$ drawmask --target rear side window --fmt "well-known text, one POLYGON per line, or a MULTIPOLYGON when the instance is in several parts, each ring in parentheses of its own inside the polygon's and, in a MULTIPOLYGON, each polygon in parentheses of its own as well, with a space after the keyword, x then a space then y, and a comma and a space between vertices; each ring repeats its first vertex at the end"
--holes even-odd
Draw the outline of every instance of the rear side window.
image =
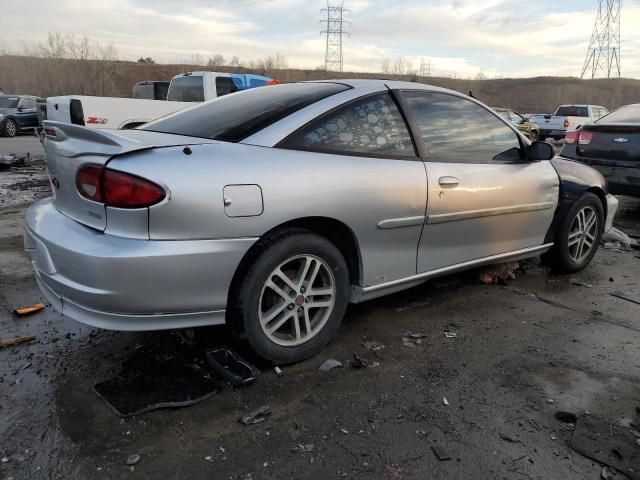
POLYGON ((153 97, 157 100, 166 100, 167 98, 168 90, 169 86, 169 82, 157 82, 155 85, 155 97, 153 97))
POLYGON ((430 92, 403 92, 409 109, 414 116, 422 138, 427 148, 428 160, 434 162, 463 163, 490 163, 494 162, 509 163, 522 161, 521 147, 518 135, 502 121, 486 109, 472 101, 452 95, 430 92))
POLYGON ((379 157, 416 157, 412 140, 404 120, 389 93, 385 93, 366 97, 350 103, 313 121, 284 140, 278 147, 282 148, 341 154, 352 154, 379 157))
POLYGON ((218 97, 222 96, 238 91, 238 89, 233 81, 230 77, 216 77, 215 83, 216 85, 216 93, 218 97))
POLYGON ((560 106, 555 115, 560 116, 589 117, 588 107, 573 106, 560 106))
POLYGON ((154 88, 153 84, 136 84, 133 89, 132 98, 141 99, 154 99, 154 88))
POLYGON ((622 107, 610 113, 597 122, 601 124, 614 123, 640 123, 640 104, 635 104, 622 107))
POLYGON ((203 76, 184 76, 172 79, 168 92, 167 100, 173 101, 192 102, 200 102, 204 101, 203 76))
POLYGON ((310 105, 329 96, 351 88, 340 84, 319 82, 317 83, 302 83, 279 85, 247 90, 212 100, 174 113, 144 125, 139 129, 151 131, 234 142, 238 142, 302 108, 310 105))

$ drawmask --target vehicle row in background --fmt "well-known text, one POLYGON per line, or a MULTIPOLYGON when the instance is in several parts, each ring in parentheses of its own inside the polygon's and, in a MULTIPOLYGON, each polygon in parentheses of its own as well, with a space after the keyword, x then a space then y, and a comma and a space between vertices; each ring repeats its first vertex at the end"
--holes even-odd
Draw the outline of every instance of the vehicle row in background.
POLYGON ((0 95, 0 136, 13 137, 21 131, 26 131, 37 127, 38 123, 38 117, 36 107, 36 102, 37 98, 35 96, 13 95, 0 95))
POLYGON ((189 72, 174 76, 168 86, 166 101, 147 98, 152 95, 156 97, 162 94, 163 88, 160 81, 138 82, 134 88, 134 98, 122 98, 73 95, 49 97, 39 111, 40 121, 50 120, 102 129, 131 129, 153 120, 193 105, 194 103, 209 100, 234 92, 279 83, 271 78, 257 75, 213 72, 189 72))
POLYGON ((513 124, 524 134, 532 141, 536 141, 540 138, 538 125, 521 114, 512 109, 500 108, 494 108, 495 111, 501 116, 513 124))
POLYGON ((558 107, 553 115, 545 114, 531 114, 527 115, 529 121, 535 122, 539 127, 540 138, 545 139, 550 137, 556 140, 562 140, 567 131, 576 129, 581 125, 592 123, 610 112, 605 107, 594 105, 575 105, 562 105, 558 107))
POLYGON ((590 124, 585 124, 581 128, 567 132, 564 145, 561 151, 560 155, 589 165, 599 171, 608 180, 610 191, 614 194, 635 196, 640 197, 640 103, 622 107, 590 124))

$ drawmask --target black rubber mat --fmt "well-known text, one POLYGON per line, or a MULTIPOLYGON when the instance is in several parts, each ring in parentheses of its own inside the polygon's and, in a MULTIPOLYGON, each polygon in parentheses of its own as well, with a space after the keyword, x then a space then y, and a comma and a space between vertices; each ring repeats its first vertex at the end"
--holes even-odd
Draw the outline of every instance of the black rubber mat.
POLYGON ((591 416, 583 416, 578 419, 571 442, 572 449, 579 453, 600 463, 605 464, 625 474, 632 480, 640 480, 640 448, 636 443, 636 439, 630 429, 615 425, 604 419, 591 416))
POLYGON ((207 399, 220 391, 222 382, 219 378, 200 366, 190 358, 183 356, 178 352, 167 352, 141 349, 123 362, 119 374, 111 379, 95 385, 95 390, 106 402, 116 414, 124 418, 163 408, 173 408, 189 406, 207 399))

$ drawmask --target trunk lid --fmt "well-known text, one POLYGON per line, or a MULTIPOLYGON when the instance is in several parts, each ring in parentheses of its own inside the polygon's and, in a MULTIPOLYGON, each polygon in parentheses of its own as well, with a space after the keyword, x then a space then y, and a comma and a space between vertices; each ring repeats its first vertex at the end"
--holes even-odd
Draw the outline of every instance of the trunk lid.
POLYGON ((76 186, 76 175, 79 168, 87 164, 105 166, 116 156, 132 152, 156 148, 209 143, 216 143, 212 140, 137 130, 113 131, 91 129, 83 126, 51 121, 43 121, 43 127, 46 134, 43 140, 48 174, 52 187, 53 203, 57 210, 69 217, 83 224, 98 230, 104 231, 107 225, 107 209, 104 204, 92 201, 80 195, 76 186))
POLYGON ((636 166, 640 167, 640 153, 640 126, 636 124, 594 124, 582 126, 582 132, 588 132, 592 135, 589 144, 581 144, 577 145, 577 153, 582 157, 595 160, 591 164, 600 164, 607 165, 609 161, 620 162, 630 162, 630 166, 636 166))

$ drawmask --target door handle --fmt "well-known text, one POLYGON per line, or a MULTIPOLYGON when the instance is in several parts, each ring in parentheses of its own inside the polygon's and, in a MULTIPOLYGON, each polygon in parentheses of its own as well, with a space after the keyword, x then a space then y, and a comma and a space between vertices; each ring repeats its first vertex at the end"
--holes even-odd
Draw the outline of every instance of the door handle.
POLYGON ((449 176, 444 176, 439 178, 439 185, 442 186, 456 186, 460 183, 457 177, 449 176))

